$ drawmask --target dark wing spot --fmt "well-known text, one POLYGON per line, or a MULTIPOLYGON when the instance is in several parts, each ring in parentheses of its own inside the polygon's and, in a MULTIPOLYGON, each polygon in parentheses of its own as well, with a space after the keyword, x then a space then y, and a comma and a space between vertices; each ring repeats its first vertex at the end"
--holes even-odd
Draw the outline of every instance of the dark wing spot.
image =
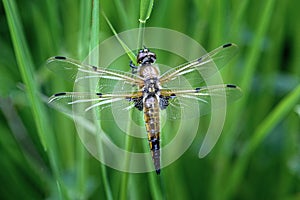
POLYGON ((202 89, 199 87, 197 88, 195 88, 195 92, 197 93, 202 89))
POLYGON ((237 86, 232 84, 227 84, 226 86, 229 88, 237 88, 237 86))
POLYGON ((95 71, 97 71, 97 67, 96 66, 92 66, 92 69, 95 71))
POLYGON ((230 43, 226 44, 225 45, 224 43, 223 48, 226 48, 232 46, 232 44, 230 43))
POLYGON ((102 97, 102 93, 96 93, 96 94, 100 99, 102 97))
POLYGON ((177 95, 173 93, 171 94, 170 95, 171 98, 175 98, 176 96, 177 95))
POLYGON ((55 59, 62 60, 66 60, 66 57, 62 56, 55 56, 55 59))
POLYGON ((142 97, 137 97, 139 98, 130 98, 132 99, 130 100, 134 102, 134 106, 140 111, 144 110, 143 109, 143 101, 142 97))
POLYGON ((53 95, 55 96, 61 96, 66 95, 66 92, 60 92, 62 93, 57 93, 53 95))

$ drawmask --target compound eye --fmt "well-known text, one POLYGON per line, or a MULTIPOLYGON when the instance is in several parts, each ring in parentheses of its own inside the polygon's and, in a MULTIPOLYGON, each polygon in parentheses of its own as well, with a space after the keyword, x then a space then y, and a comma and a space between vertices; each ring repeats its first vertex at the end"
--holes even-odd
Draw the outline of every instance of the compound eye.
POLYGON ((137 63, 140 63, 138 64, 142 63, 143 59, 148 55, 146 53, 140 52, 137 57, 137 63))
POLYGON ((151 53, 151 57, 153 57, 156 61, 156 54, 155 53, 151 53))

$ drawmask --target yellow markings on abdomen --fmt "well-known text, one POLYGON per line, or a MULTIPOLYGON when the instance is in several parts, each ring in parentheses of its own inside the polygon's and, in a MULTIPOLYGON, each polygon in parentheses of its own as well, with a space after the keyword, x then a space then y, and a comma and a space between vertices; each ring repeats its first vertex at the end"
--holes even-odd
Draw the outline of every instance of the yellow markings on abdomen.
POLYGON ((152 156, 152 160, 153 160, 156 171, 159 175, 160 171, 160 129, 159 108, 159 99, 155 96, 146 97, 146 98, 144 102, 144 117, 146 129, 148 136, 148 140, 152 156))

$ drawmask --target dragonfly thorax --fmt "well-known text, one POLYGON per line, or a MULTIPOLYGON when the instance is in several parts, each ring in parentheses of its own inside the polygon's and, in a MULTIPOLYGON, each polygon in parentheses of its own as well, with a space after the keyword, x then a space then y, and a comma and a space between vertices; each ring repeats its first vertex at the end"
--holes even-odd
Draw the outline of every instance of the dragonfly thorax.
POLYGON ((139 75, 144 78, 145 81, 151 79, 156 79, 158 78, 160 74, 159 70, 156 66, 148 64, 144 65, 141 65, 139 68, 139 75))
POLYGON ((145 80, 144 91, 143 89, 144 93, 146 93, 148 95, 154 95, 158 93, 160 88, 158 81, 158 79, 156 78, 150 78, 145 80))

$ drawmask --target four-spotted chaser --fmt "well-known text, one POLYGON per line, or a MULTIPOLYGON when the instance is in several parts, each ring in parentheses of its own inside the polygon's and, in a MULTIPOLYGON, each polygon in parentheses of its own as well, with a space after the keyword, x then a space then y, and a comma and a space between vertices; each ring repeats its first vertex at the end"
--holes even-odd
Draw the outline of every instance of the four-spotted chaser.
MULTIPOLYGON (((87 65, 69 58, 58 56, 50 58, 47 63, 48 67, 53 71, 69 71, 74 75, 78 72, 85 72, 86 76, 77 78, 77 80, 81 79, 98 78, 103 80, 100 84, 99 91, 93 92, 60 92, 50 97, 49 103, 63 103, 72 104, 88 102, 93 102, 84 111, 88 111, 95 108, 106 108, 110 106, 114 103, 124 101, 124 109, 133 108, 143 111, 144 117, 144 121, 153 162, 157 174, 160 174, 160 134, 161 130, 160 113, 164 110, 172 109, 171 103, 179 98, 196 100, 200 103, 207 102, 206 99, 210 96, 219 95, 225 92, 227 98, 236 99, 241 96, 241 92, 240 88, 232 84, 226 84, 206 86, 184 89, 179 85, 170 84, 173 83, 180 83, 179 79, 191 77, 197 84, 204 81, 205 76, 211 76, 230 58, 235 54, 237 47, 235 44, 226 44, 204 55, 198 59, 168 70, 161 74, 159 68, 154 64, 156 60, 156 54, 150 51, 145 47, 138 52, 137 59, 138 66, 134 66, 131 61, 132 72, 123 72, 111 69, 87 65), (110 88, 109 84, 105 85, 105 80, 122 82, 122 85, 126 85, 131 89, 118 91, 114 90, 109 91, 106 87, 110 88), (211 73, 207 73, 217 64, 219 68, 211 73)), ((187 106, 182 104, 181 107, 187 106)))

